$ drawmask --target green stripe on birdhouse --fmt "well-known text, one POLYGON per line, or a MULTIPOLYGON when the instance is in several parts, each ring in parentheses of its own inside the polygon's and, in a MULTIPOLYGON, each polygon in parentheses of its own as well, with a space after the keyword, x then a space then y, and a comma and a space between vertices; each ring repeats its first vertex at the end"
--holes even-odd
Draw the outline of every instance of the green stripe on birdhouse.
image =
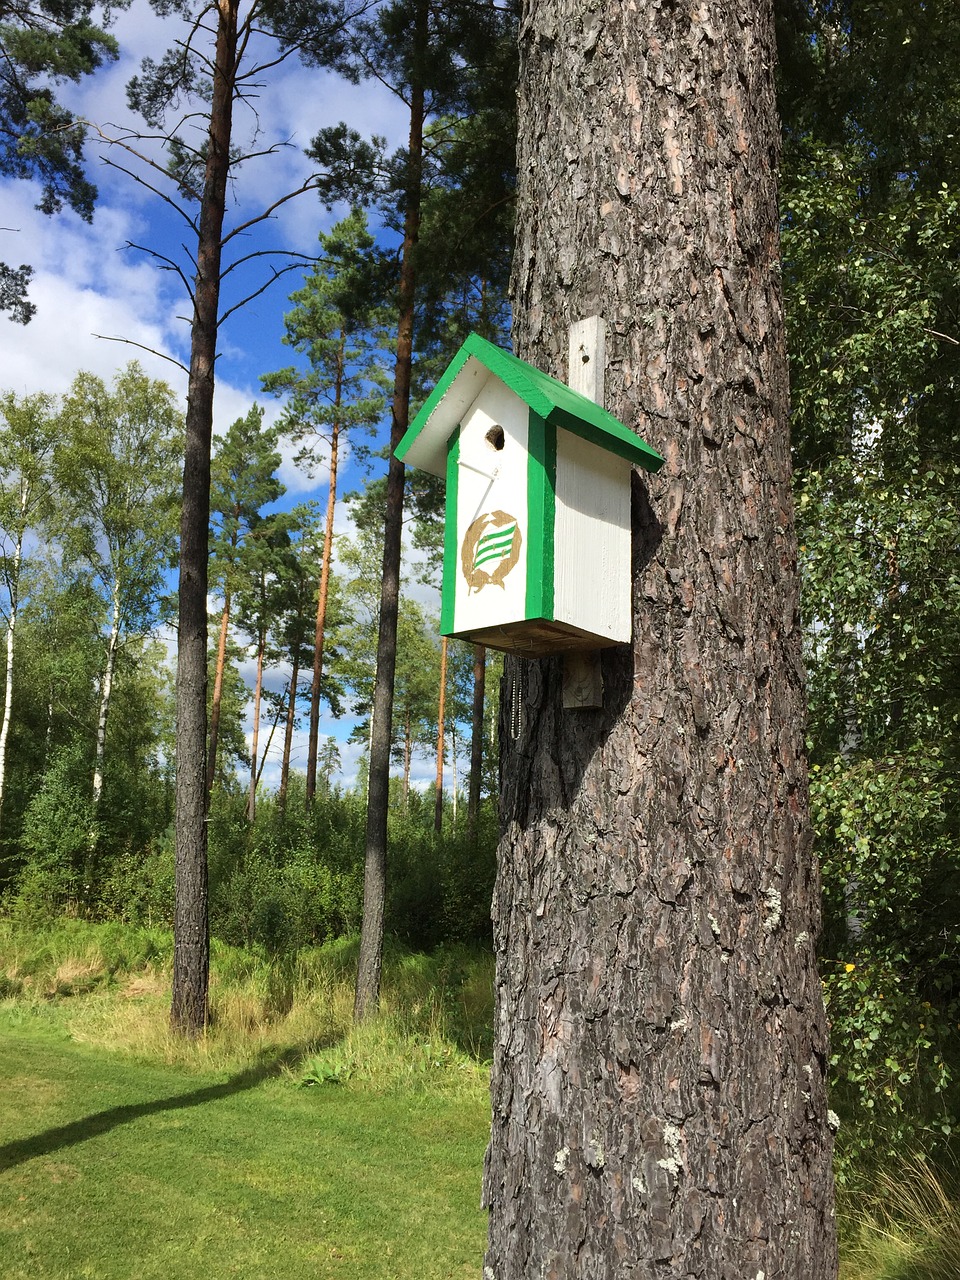
POLYGON ((485 563, 505 558, 512 551, 516 527, 515 523, 507 529, 483 536, 478 542, 473 563, 475 568, 485 563))
MULTIPOLYGON (((458 479, 459 441, 460 429, 458 425, 448 440, 445 497, 445 509, 443 579, 445 584, 455 582, 458 553, 457 516, 459 486, 458 479)), ((441 635, 450 635, 454 627, 455 591, 452 587, 442 592, 440 622, 441 635)))
POLYGON ((652 472, 662 466, 662 457, 595 403, 477 336, 470 335, 396 449, 397 458, 446 478, 446 507, 441 632, 528 656, 627 643, 631 636, 631 468, 639 465, 652 472))
POLYGON ((528 496, 528 548, 526 590, 526 614, 528 618, 552 620, 554 613, 554 558, 555 492, 557 449, 556 428, 532 411, 529 416, 527 492, 528 496))
POLYGON ((395 450, 398 459, 444 478, 446 474, 446 443, 450 434, 483 385, 488 374, 493 373, 547 423, 560 427, 652 473, 663 465, 663 458, 637 435, 596 403, 474 333, 465 341, 395 450))

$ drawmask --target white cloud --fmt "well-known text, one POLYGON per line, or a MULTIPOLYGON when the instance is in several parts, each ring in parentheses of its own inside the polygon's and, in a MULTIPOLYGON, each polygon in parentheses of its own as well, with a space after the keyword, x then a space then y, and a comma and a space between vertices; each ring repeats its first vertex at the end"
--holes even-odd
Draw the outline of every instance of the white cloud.
MULTIPOLYGON (((18 231, 0 234, 0 260, 31 263, 36 271, 29 293, 38 310, 31 324, 19 327, 0 315, 0 388, 22 394, 38 391, 65 393, 79 369, 90 371, 109 381, 128 360, 137 359, 151 376, 164 379, 185 400, 186 376, 170 359, 187 363, 190 331, 182 318, 190 307, 181 282, 153 257, 127 248, 128 242, 149 246, 184 261, 182 245, 189 242, 189 227, 143 186, 98 160, 92 146, 90 172, 101 192, 92 226, 69 212, 48 219, 34 209, 39 194, 31 183, 0 181, 4 209, 2 225, 18 231), (127 339, 128 346, 95 335, 127 339)), ((390 151, 406 143, 407 118, 402 104, 375 80, 352 86, 331 72, 304 68, 291 60, 280 75, 271 73, 255 105, 264 145, 280 140, 292 143, 240 173, 229 215, 234 225, 304 179, 312 169, 302 150, 322 127, 346 120, 363 136, 385 134, 390 151)), ((267 422, 275 421, 283 406, 260 390, 260 374, 290 362, 290 351, 279 344, 288 294, 300 284, 292 271, 222 330, 215 400, 215 432, 222 433, 257 400, 265 409, 267 422)), ((144 56, 158 57, 181 34, 179 21, 159 18, 143 0, 118 13, 113 30, 121 45, 122 59, 62 94, 80 116, 102 125, 130 123, 125 86, 144 56)), ((248 246, 285 247, 311 256, 316 250, 318 230, 327 230, 344 210, 328 212, 311 193, 285 205, 248 246)), ((329 467, 325 459, 311 478, 293 464, 294 444, 283 442, 280 474, 290 502, 310 495, 324 501, 329 467)), ((363 746, 344 742, 353 725, 348 718, 334 723, 325 709, 320 731, 337 738, 343 762, 338 781, 353 783, 363 746)), ((268 785, 277 782, 283 727, 279 725, 263 777, 268 785)), ((356 487, 359 480, 346 447, 341 474, 343 491, 356 487)), ((306 728, 294 734, 294 767, 306 767, 306 728)), ((349 511, 341 500, 335 513, 338 537, 353 532, 349 511)), ((418 759, 415 785, 428 785, 433 776, 428 761, 418 759)), ((281 689, 288 674, 280 667, 268 673, 269 688, 281 689)), ((436 608, 436 593, 417 588, 416 596, 436 608)), ((246 131, 253 117, 241 111, 238 126, 246 131)), ((246 662, 243 674, 252 689, 252 664, 246 662)))

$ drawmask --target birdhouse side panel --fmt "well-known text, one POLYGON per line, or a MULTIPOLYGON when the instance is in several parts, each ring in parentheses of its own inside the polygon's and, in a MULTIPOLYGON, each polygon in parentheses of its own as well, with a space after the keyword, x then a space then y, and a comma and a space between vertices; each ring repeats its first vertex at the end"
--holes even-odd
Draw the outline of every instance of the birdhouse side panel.
POLYGON ((611 644, 631 641, 631 584, 630 467, 626 461, 562 429, 558 434, 556 481, 555 538, 555 587, 554 616, 556 621, 589 631, 611 644))
POLYGON ((447 539, 445 543, 442 632, 457 635, 521 620, 525 617, 529 509, 527 492, 528 410, 522 400, 496 379, 491 377, 463 416, 457 438, 448 456, 447 495, 447 539))

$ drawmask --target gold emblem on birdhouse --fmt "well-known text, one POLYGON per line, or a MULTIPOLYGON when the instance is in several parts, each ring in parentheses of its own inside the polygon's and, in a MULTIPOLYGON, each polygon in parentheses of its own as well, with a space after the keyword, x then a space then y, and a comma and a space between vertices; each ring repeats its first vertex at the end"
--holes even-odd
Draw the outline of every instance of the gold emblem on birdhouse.
POLYGON ((501 510, 482 515, 470 524, 462 543, 460 552, 461 568, 470 593, 482 590, 485 586, 493 584, 503 587, 504 580, 519 561, 522 541, 517 518, 501 510))

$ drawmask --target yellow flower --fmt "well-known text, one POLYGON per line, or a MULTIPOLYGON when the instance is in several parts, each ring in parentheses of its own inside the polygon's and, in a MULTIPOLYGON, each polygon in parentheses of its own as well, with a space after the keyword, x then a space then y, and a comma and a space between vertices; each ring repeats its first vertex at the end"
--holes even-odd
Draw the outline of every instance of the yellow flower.
POLYGON ((856 967, 855 963, 847 963, 845 966, 845 972, 850 973, 854 971, 856 967))

